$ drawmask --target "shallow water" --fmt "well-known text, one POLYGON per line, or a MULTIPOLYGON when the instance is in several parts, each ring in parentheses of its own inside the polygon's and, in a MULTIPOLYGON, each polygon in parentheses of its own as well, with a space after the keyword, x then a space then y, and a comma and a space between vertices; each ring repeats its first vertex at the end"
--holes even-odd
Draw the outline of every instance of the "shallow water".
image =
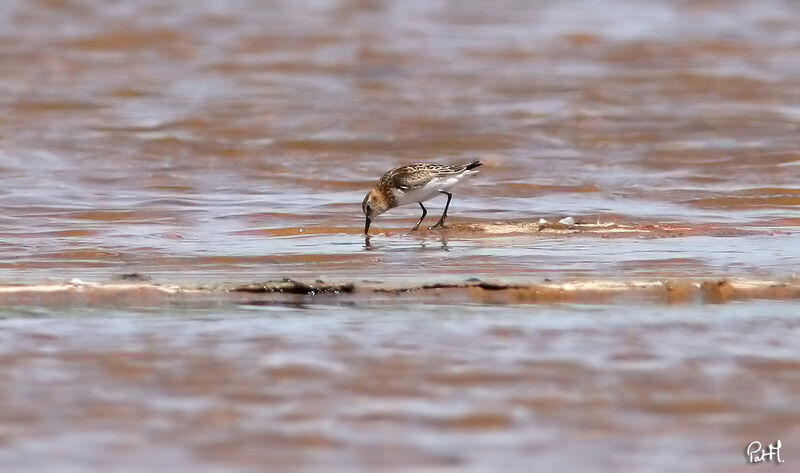
MULTIPOLYGON (((106 280, 134 271, 161 283, 260 281, 275 278, 406 282, 484 279, 527 282, 640 278, 791 278, 800 266, 800 3, 787 0, 524 1, 467 2, 422 0, 196 1, 5 0, 0 15, 0 284, 106 280), (373 222, 374 237, 365 244, 360 203, 369 186, 388 168, 411 161, 462 161, 482 159, 481 173, 454 196, 449 223, 531 222, 573 216, 580 221, 689 227, 687 234, 614 236, 450 231, 407 233, 419 214, 413 206, 392 211, 373 222)), ((263 471, 265 464, 278 469, 373 471, 548 471, 751 471, 742 454, 748 442, 783 440, 787 460, 799 445, 797 300, 703 305, 685 302, 669 307, 643 302, 596 305, 410 304, 414 293, 400 301, 297 297, 291 304, 235 305, 228 299, 151 306, 151 300, 64 306, 34 302, 0 311, 0 470, 19 472, 263 471)), ((428 204, 431 224, 443 205, 442 199, 428 204)))
MULTIPOLYGON (((538 238, 447 241, 451 253, 432 257, 438 238, 402 236, 419 211, 411 207, 395 210, 375 221, 377 252, 363 253, 361 199, 372 182, 389 167, 413 160, 484 160, 480 175, 453 200, 452 221, 575 217, 725 224, 787 231, 771 238, 723 240, 700 253, 694 241, 672 241, 669 260, 691 263, 666 265, 666 271, 706 269, 716 274, 763 272, 783 275, 798 265, 797 256, 783 250, 797 246, 800 125, 797 46, 800 41, 800 6, 790 1, 745 2, 659 1, 640 9, 639 2, 620 0, 611 9, 598 2, 513 1, 467 6, 452 2, 315 1, 298 5, 292 2, 118 2, 8 1, 0 16, 0 89, 2 96, 0 167, 5 185, 0 193, 0 277, 16 280, 74 277, 102 279, 122 272, 143 271, 168 279, 227 278, 237 275, 288 276, 362 274, 372 277, 412 276, 397 265, 372 264, 377 255, 402 258, 417 276, 421 265, 434 276, 465 265, 509 272, 498 264, 498 248, 507 248, 520 272, 606 273, 610 266, 662 259, 665 243, 554 241, 538 238), (633 260, 617 261, 618 253, 635 253, 633 260)), ((432 215, 444 202, 431 202, 432 215)))
POLYGON ((749 441, 782 439, 786 462, 800 441, 798 350, 795 340, 800 336, 797 312, 783 303, 751 302, 713 306, 671 307, 647 304, 637 307, 580 305, 546 306, 420 305, 412 308, 390 304, 208 307, 191 309, 67 310, 59 314, 4 310, 0 325, 1 470, 18 472, 107 471, 253 471, 299 469, 306 471, 482 471, 539 469, 587 471, 749 471, 742 452, 749 441))

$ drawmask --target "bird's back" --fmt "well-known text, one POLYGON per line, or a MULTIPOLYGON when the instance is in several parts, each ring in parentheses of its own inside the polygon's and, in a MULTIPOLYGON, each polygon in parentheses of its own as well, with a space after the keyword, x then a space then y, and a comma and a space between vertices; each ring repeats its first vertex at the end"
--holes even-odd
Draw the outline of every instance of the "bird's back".
POLYGON ((415 202, 422 202, 438 195, 443 192, 448 192, 466 176, 478 172, 471 170, 481 165, 480 160, 470 163, 455 165, 428 163, 413 163, 393 169, 386 173, 381 180, 381 185, 392 189, 397 205, 403 205, 415 202))

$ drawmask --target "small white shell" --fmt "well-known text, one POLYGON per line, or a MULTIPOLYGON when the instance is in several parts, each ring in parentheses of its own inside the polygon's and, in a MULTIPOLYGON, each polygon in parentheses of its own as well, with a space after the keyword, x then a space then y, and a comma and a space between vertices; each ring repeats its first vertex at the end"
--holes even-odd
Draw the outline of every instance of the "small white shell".
POLYGON ((568 226, 572 226, 575 225, 575 221, 573 217, 568 217, 561 219, 559 222, 560 224, 568 226))

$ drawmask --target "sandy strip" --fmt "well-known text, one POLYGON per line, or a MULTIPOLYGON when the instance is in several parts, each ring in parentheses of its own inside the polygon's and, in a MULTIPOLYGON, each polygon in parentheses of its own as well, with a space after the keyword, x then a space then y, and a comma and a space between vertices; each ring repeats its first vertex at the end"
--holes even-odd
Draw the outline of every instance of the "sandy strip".
POLYGON ((344 299, 362 303, 403 301, 410 299, 440 303, 475 303, 530 304, 571 302, 594 303, 617 303, 634 300, 661 303, 723 303, 728 301, 757 299, 784 300, 800 299, 800 279, 794 278, 785 281, 731 278, 724 279, 580 280, 536 283, 470 280, 462 282, 431 282, 416 284, 387 284, 342 282, 336 283, 295 281, 291 279, 241 284, 168 285, 145 282, 126 282, 92 283, 75 280, 59 284, 17 285, 0 286, 0 306, 95 306, 147 306, 186 305, 210 302, 219 303, 296 302, 299 297, 307 302, 324 303, 344 299))
POLYGON ((578 221, 574 223, 550 222, 543 219, 538 222, 528 221, 455 224, 450 228, 453 233, 468 233, 493 235, 514 234, 581 235, 605 237, 640 236, 647 236, 656 238, 703 235, 708 236, 735 236, 768 233, 760 230, 733 227, 728 225, 708 223, 691 225, 686 223, 676 224, 619 221, 615 222, 585 221, 578 221))
MULTIPOLYGON (((552 217, 548 220, 543 218, 526 220, 480 221, 450 223, 446 229, 430 231, 426 228, 421 228, 415 233, 421 235, 434 234, 455 237, 539 236, 581 236, 607 238, 664 238, 698 236, 731 237, 738 236, 775 234, 781 230, 766 230, 762 228, 748 228, 720 222, 667 222, 631 220, 621 216, 601 216, 592 215, 588 216, 569 217, 559 220, 552 217)), ((375 231, 387 235, 408 233, 408 227, 375 231)))

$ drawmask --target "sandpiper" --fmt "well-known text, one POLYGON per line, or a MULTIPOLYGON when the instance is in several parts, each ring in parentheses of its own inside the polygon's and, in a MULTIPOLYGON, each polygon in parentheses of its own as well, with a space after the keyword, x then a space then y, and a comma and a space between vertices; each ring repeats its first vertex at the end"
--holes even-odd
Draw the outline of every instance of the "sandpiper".
POLYGON ((428 229, 443 228, 452 195, 449 191, 467 176, 478 173, 474 169, 482 164, 479 160, 467 164, 447 165, 428 163, 414 163, 391 169, 382 176, 363 200, 362 209, 366 217, 365 232, 367 236, 372 219, 392 208, 416 202, 422 208, 422 215, 412 229, 416 231, 428 212, 422 202, 441 194, 447 195, 447 202, 443 213, 438 222, 428 229))

